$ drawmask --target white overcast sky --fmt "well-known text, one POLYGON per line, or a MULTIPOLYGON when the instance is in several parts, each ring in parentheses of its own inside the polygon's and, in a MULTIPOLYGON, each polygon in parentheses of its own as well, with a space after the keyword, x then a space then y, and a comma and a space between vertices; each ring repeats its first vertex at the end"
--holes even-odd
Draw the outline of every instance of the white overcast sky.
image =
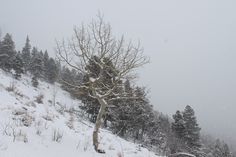
POLYGON ((236 69, 236 0, 115 0, 36 0, 0 0, 0 26, 3 35, 7 32, 12 34, 18 49, 21 49, 28 34, 31 40, 31 44, 43 49, 48 49, 52 55, 55 44, 55 39, 68 38, 72 35, 73 26, 88 22, 95 18, 98 11, 102 12, 106 20, 112 25, 114 34, 119 35, 124 34, 127 38, 136 41, 140 41, 144 48, 145 54, 151 58, 151 63, 140 69, 139 75, 140 83, 147 86, 150 90, 151 101, 157 110, 170 115, 174 113, 177 109, 182 110, 188 104, 192 106, 195 110, 201 127, 205 130, 217 135, 236 140, 235 134, 236 130, 236 69))

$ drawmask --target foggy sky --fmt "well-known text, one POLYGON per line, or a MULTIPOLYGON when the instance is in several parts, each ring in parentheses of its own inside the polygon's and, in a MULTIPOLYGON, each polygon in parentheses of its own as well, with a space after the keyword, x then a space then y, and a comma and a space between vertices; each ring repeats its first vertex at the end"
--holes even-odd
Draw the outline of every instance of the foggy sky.
POLYGON ((151 63, 143 68, 139 69, 139 83, 146 86, 150 89, 150 95, 151 101, 155 108, 164 113, 171 115, 177 110, 183 110, 185 106, 189 104, 195 109, 200 125, 203 129, 215 135, 236 141, 236 125, 235 121, 236 117, 236 32, 236 0, 122 0, 42 0, 0 0, 0 25, 3 35, 8 32, 12 34, 18 50, 21 49, 25 42, 26 34, 31 38, 31 44, 43 49, 48 49, 51 54, 54 54, 55 39, 69 38, 72 34, 72 30, 74 26, 91 21, 99 11, 103 13, 106 21, 109 21, 112 26, 114 34, 119 35, 124 34, 127 39, 139 40, 144 48, 145 54, 151 58, 151 63))

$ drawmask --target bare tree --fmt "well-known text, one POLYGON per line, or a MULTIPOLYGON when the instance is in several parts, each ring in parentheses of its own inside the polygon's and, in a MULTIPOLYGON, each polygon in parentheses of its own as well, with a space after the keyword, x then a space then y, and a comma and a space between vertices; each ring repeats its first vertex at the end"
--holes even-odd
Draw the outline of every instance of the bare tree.
POLYGON ((111 26, 107 23, 105 23, 102 16, 98 16, 98 20, 93 20, 90 24, 86 26, 82 25, 74 28, 74 35, 71 39, 67 41, 57 42, 57 46, 56 48, 57 54, 60 60, 64 62, 79 73, 85 76, 87 76, 87 80, 82 83, 78 84, 74 84, 70 82, 64 82, 73 88, 75 88, 79 91, 88 91, 88 95, 92 98, 96 99, 100 105, 99 112, 97 116, 93 133, 93 143, 94 147, 97 152, 103 152, 99 147, 98 134, 102 123, 102 119, 104 116, 109 103, 110 102, 115 99, 121 99, 126 97, 124 93, 123 94, 116 89, 123 85, 124 80, 133 73, 133 70, 149 62, 149 59, 143 55, 143 50, 138 43, 136 47, 130 42, 126 44, 123 36, 119 39, 117 39, 112 35, 111 30, 111 26), (109 80, 104 82, 104 75, 108 76, 109 80), (90 67, 92 63, 94 66, 90 67), (94 69, 92 68, 97 67, 94 69))

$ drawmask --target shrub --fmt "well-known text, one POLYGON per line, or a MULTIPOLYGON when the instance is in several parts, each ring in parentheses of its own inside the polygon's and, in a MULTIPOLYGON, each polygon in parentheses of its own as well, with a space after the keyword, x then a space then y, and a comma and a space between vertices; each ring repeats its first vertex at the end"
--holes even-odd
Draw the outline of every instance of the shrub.
POLYGON ((44 103, 43 102, 44 95, 43 94, 39 94, 41 95, 36 96, 36 100, 35 101, 40 104, 44 103))
POLYGON ((54 129, 52 136, 52 141, 59 142, 62 140, 63 134, 62 132, 61 132, 57 129, 58 130, 54 129))

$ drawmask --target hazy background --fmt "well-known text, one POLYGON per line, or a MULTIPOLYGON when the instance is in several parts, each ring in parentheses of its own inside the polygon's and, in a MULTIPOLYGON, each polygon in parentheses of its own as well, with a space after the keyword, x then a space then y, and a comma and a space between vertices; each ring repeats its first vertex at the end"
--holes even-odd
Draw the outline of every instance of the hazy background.
POLYGON ((115 0, 36 0, 0 0, 0 25, 3 35, 8 32, 12 34, 18 49, 22 48, 24 44, 27 33, 31 40, 31 44, 43 49, 48 49, 51 54, 54 54, 55 39, 67 38, 71 36, 74 25, 78 25, 82 22, 86 23, 96 16, 99 11, 103 13, 106 21, 110 22, 113 28, 114 33, 118 35, 124 34, 129 39, 140 40, 145 50, 145 54, 151 57, 151 63, 140 70, 140 84, 147 86, 150 90, 151 101, 157 110, 170 115, 174 113, 177 109, 182 110, 189 103, 195 110, 201 127, 206 131, 230 141, 236 141, 236 125, 235 121, 236 117, 236 22, 236 0, 115 0))

